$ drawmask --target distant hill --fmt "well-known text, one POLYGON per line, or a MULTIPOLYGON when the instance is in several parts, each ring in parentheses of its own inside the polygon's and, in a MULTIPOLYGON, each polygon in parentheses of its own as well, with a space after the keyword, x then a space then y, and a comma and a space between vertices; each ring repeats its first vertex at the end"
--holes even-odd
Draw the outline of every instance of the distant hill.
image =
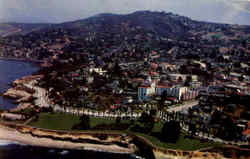
MULTIPOLYGON (((100 14, 86 19, 69 22, 64 23, 56 25, 56 27, 73 30, 78 35, 86 35, 85 32, 95 32, 99 33, 107 31, 111 33, 117 33, 121 34, 127 32, 131 32, 136 29, 139 28, 144 31, 150 33, 171 38, 178 38, 176 37, 182 38, 186 36, 190 30, 203 30, 206 26, 207 23, 198 22, 186 17, 177 15, 170 13, 160 12, 142 11, 138 11, 131 14, 126 15, 112 14, 100 14)), ((224 25, 214 23, 213 25, 224 27, 224 25)))
POLYGON ((31 32, 38 30, 42 28, 50 26, 50 24, 33 24, 17 23, 0 23, 0 36, 3 37, 9 36, 12 35, 24 35, 31 32))
POLYGON ((140 54, 150 53, 153 50, 163 53, 169 53, 177 55, 182 54, 190 54, 203 53, 205 57, 217 51, 220 46, 235 46, 248 45, 248 38, 250 34, 250 26, 233 25, 216 23, 204 22, 193 20, 187 17, 165 12, 139 11, 133 13, 124 15, 107 13, 103 14, 99 14, 85 19, 57 24, 20 24, 16 23, 6 24, 0 24, 0 35, 5 36, 2 42, 2 46, 9 46, 2 49, 2 56, 21 57, 26 57, 36 59, 41 59, 59 54, 82 53, 96 54, 108 56, 119 55, 126 57, 128 53, 131 57, 133 53, 140 54))
MULTIPOLYGON (((138 11, 131 14, 124 15, 107 13, 101 14, 84 19, 75 21, 58 24, 36 24, 14 23, 0 23, 0 36, 6 36, 20 34, 34 33, 45 32, 54 29, 58 29, 69 30, 77 36, 86 36, 89 32, 104 33, 102 32, 118 33, 120 34, 130 32, 138 28, 146 32, 161 36, 175 39, 179 39, 188 36, 189 32, 193 30, 197 32, 200 31, 209 30, 207 29, 213 30, 214 28, 221 29, 226 29, 232 25, 226 24, 222 24, 196 21, 184 16, 180 16, 172 13, 161 12, 143 11, 138 11)), ((246 26, 247 30, 250 28, 246 26)))
POLYGON ((103 14, 99 14, 86 19, 79 20, 75 21, 52 25, 50 27, 46 27, 46 25, 42 25, 44 29, 37 29, 37 26, 41 27, 39 24, 36 26, 32 25, 29 27, 33 27, 33 33, 39 33, 50 31, 54 29, 59 29, 66 30, 70 31, 73 36, 88 36, 90 32, 98 34, 108 33, 113 34, 125 34, 134 32, 136 30, 140 30, 140 31, 163 37, 167 37, 173 39, 183 39, 185 37, 189 36, 190 32, 193 31, 197 32, 199 31, 219 29, 227 29, 230 25, 226 24, 222 24, 196 21, 184 16, 180 16, 172 13, 161 12, 143 11, 138 11, 131 14, 124 15, 107 13, 103 14))

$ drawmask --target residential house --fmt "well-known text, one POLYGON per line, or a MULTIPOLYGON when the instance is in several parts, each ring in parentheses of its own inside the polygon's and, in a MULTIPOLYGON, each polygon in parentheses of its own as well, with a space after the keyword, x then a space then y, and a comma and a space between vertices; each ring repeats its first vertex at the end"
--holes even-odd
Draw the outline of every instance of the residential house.
POLYGON ((193 75, 179 74, 169 74, 170 79, 174 81, 176 81, 180 79, 185 80, 186 80, 187 77, 190 76, 192 80, 193 81, 197 81, 198 80, 198 76, 197 75, 193 75))
POLYGON ((102 69, 103 68, 98 67, 100 68, 89 68, 89 71, 90 73, 95 72, 99 74, 100 75, 104 75, 108 72, 107 71, 102 69))

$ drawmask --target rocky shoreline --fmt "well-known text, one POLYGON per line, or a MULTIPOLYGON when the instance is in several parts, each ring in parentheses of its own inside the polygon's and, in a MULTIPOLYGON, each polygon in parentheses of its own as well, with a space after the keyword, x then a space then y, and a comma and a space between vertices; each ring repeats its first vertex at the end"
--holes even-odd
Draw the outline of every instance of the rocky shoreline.
POLYGON ((16 80, 12 82, 12 87, 2 94, 3 97, 8 98, 15 100, 14 103, 18 104, 17 108, 15 108, 8 111, 11 112, 17 112, 27 108, 31 108, 34 107, 34 103, 33 102, 37 97, 35 96, 36 90, 32 88, 34 81, 35 81, 40 78, 42 78, 42 76, 40 75, 36 75, 34 76, 26 76, 16 80), (28 85, 31 85, 31 87, 26 86, 28 85))
MULTIPOLYGON (((0 139, 11 141, 18 142, 22 144, 26 144, 36 146, 51 147, 69 149, 89 150, 106 152, 117 153, 121 153, 132 154, 135 150, 133 146, 125 148, 116 143, 119 142, 121 138, 111 140, 110 136, 107 141, 103 141, 91 136, 86 135, 81 137, 78 135, 69 135, 70 131, 66 136, 59 133, 58 134, 52 131, 48 131, 36 128, 32 128, 25 125, 19 126, 21 125, 16 124, 1 122, 0 125, 0 139)), ((26 76, 16 80, 12 82, 12 87, 2 94, 3 97, 8 98, 14 99, 18 106, 16 108, 0 113, 0 116, 8 120, 23 120, 26 118, 17 112, 19 112, 27 108, 33 108, 36 104, 40 107, 45 107, 49 103, 43 102, 46 100, 43 95, 45 90, 41 88, 34 86, 37 80, 43 77, 42 75, 35 75, 31 76, 26 76)))

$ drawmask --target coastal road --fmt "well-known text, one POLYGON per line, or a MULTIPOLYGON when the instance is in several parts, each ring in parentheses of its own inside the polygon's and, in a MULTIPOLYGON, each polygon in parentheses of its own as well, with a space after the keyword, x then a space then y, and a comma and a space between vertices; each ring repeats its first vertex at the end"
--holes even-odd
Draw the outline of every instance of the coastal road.
POLYGON ((166 110, 169 112, 179 112, 185 110, 189 108, 191 108, 197 105, 198 105, 199 102, 197 101, 193 101, 191 102, 187 102, 182 105, 174 107, 170 107, 170 108, 166 110))
POLYGON ((49 107, 50 103, 49 105, 49 101, 46 95, 46 90, 42 88, 35 86, 35 82, 33 81, 30 82, 24 85, 27 87, 35 90, 34 97, 38 98, 35 100, 35 104, 39 106, 40 107, 49 107))

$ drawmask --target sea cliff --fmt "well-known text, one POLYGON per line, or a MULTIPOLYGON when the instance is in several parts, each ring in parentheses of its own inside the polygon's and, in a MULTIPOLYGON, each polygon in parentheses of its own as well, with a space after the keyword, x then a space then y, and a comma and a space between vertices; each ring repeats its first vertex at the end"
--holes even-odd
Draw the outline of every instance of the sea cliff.
POLYGON ((116 153, 135 153, 136 148, 131 142, 132 138, 128 136, 124 138, 121 134, 116 133, 84 132, 75 132, 57 131, 35 128, 31 127, 20 124, 16 124, 4 122, 0 123, 0 138, 6 140, 15 141, 19 142, 23 144, 27 144, 36 146, 51 147, 59 148, 76 149, 84 149, 89 150, 102 151, 116 153))

